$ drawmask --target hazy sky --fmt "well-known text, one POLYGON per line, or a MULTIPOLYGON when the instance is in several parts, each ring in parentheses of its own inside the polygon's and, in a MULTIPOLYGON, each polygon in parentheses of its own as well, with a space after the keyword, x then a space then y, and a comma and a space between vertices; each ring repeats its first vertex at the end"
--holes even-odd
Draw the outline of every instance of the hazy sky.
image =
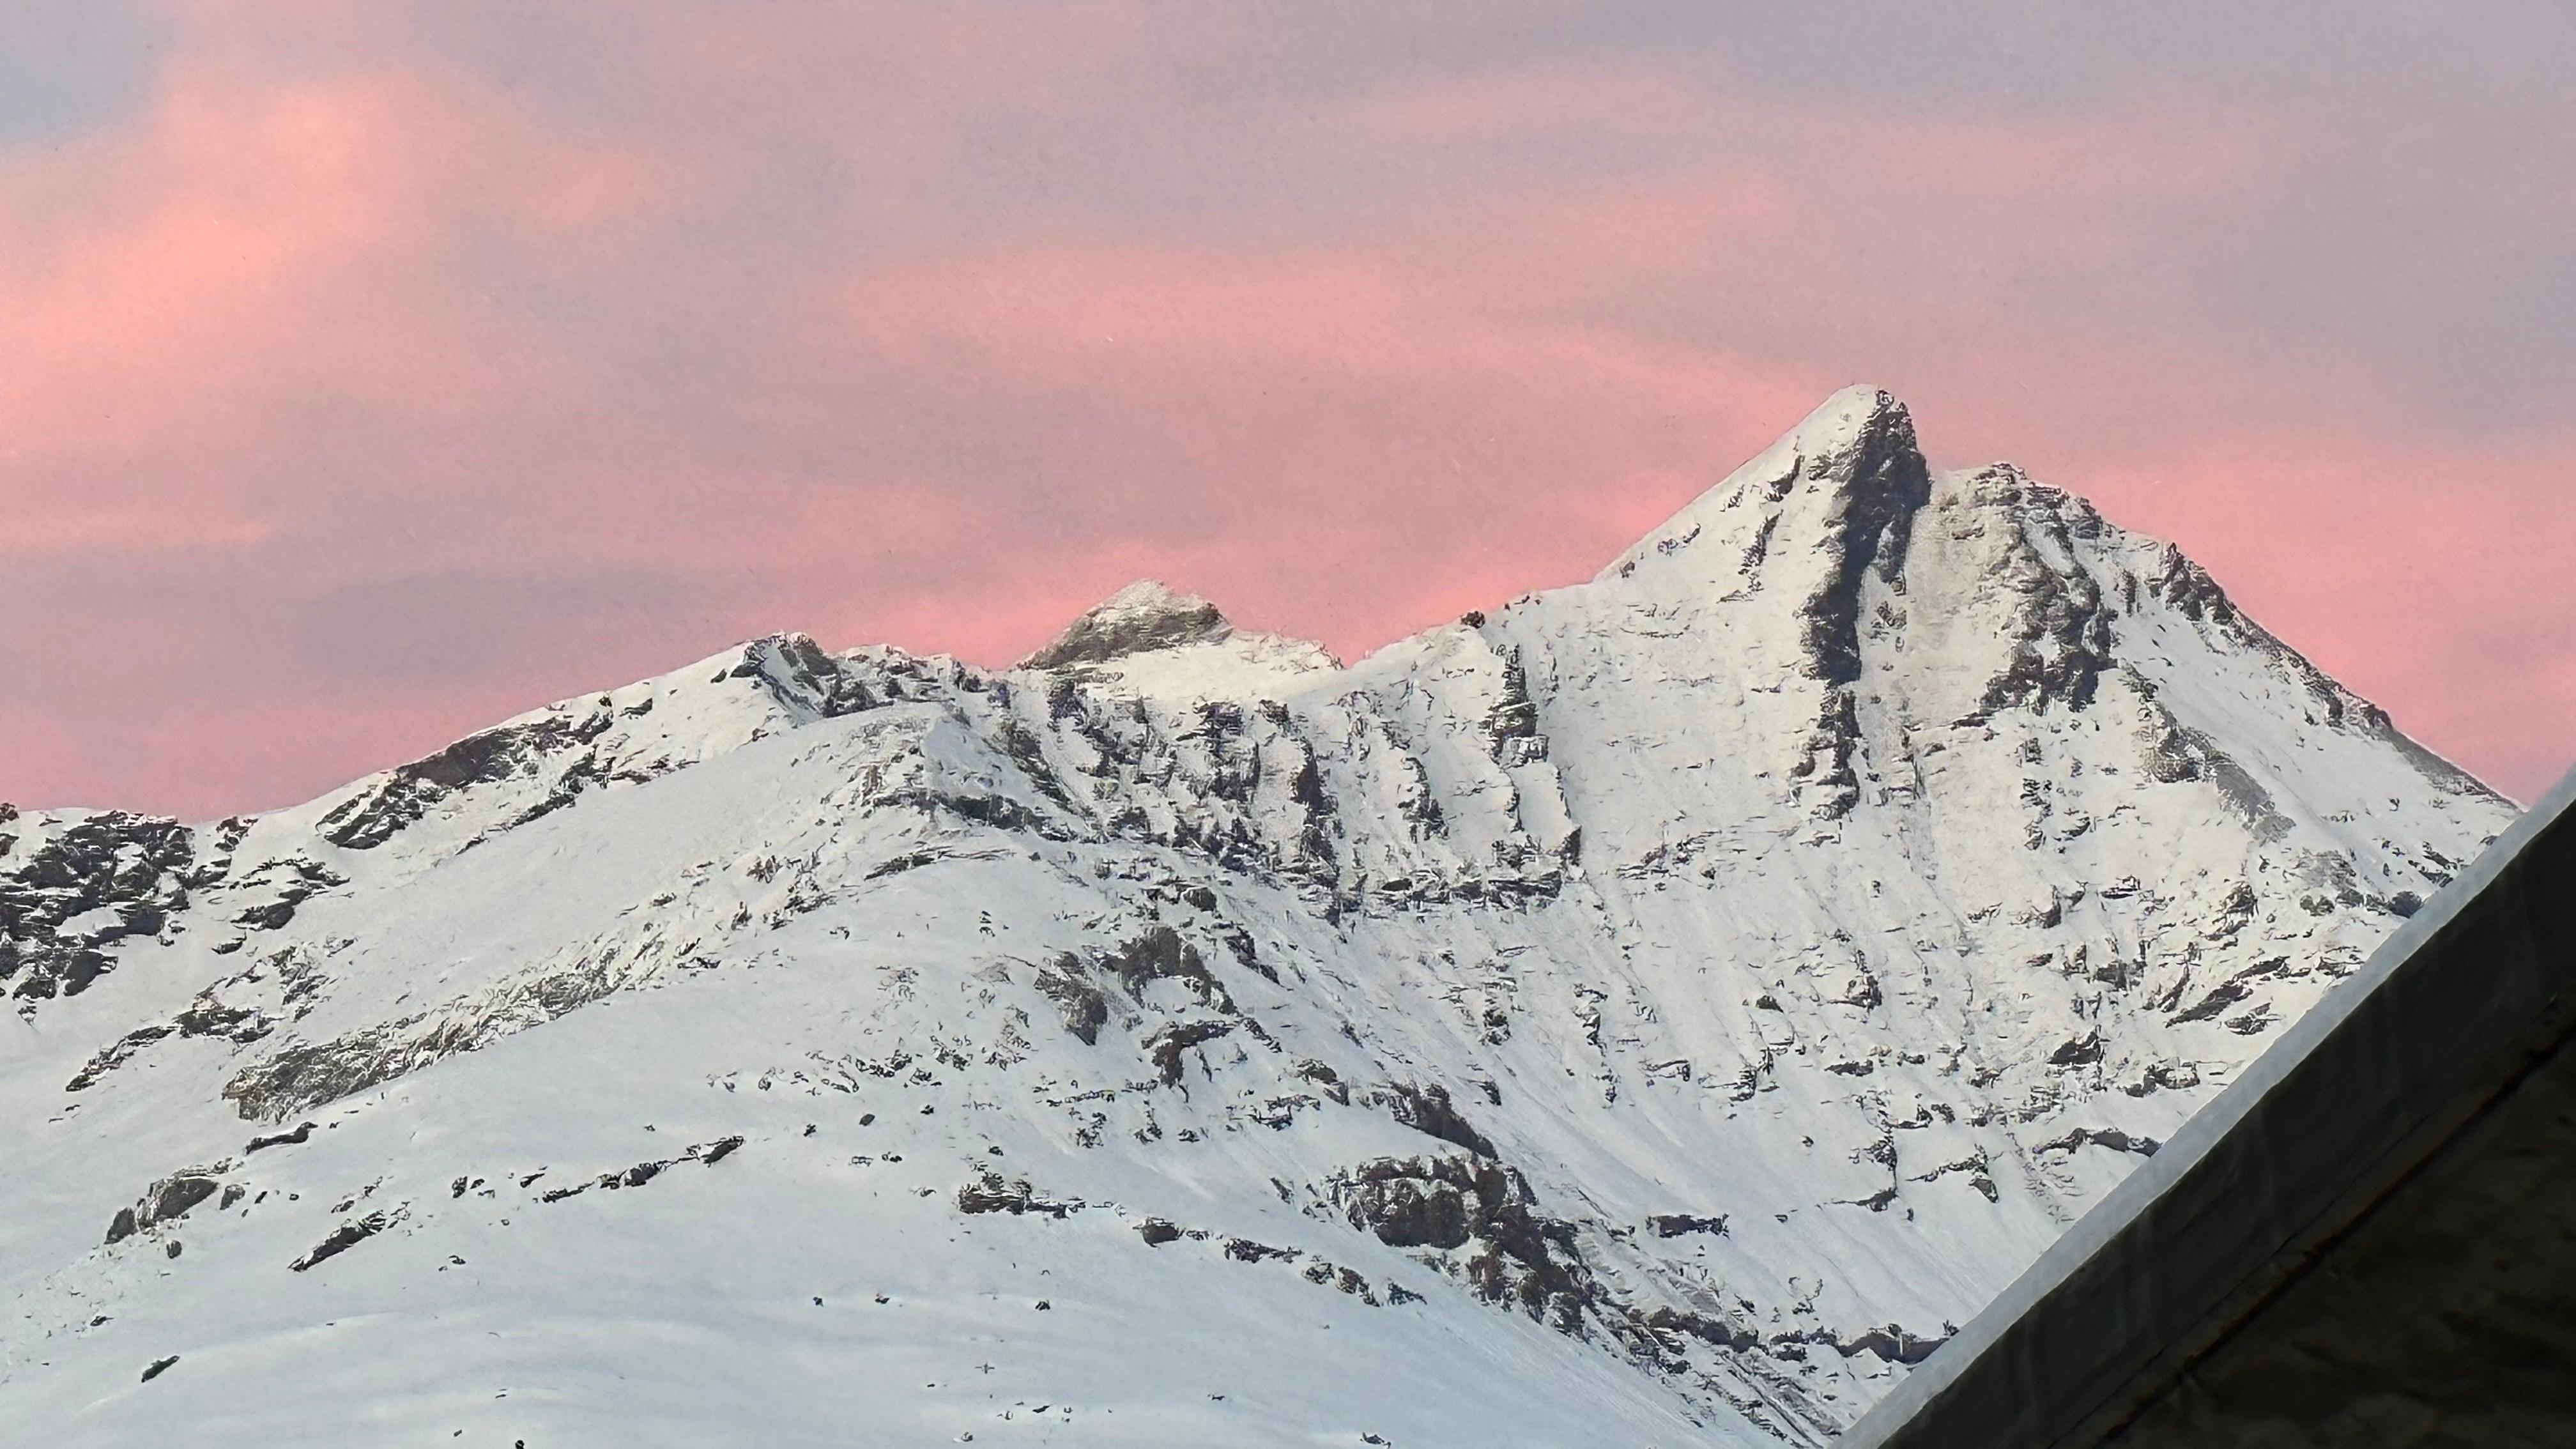
POLYGON ((293 802, 546 700, 658 672, 774 628, 1006 662, 1123 581, 1150 573, 1351 655, 1475 606, 1581 577, 1846 382, 1876 381, 1908 399, 1936 464, 2012 459, 2195 554, 2259 617, 2435 747, 2528 798, 2576 757, 2576 5, 2533 3, 1581 3, 636 3, 12 0, 0 9, 0 798, 208 815, 293 802))

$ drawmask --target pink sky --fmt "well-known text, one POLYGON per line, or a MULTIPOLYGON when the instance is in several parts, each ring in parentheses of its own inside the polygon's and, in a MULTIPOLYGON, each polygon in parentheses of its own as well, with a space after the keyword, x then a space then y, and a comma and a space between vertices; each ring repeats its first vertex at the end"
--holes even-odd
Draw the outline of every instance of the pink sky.
POLYGON ((1136 3, 761 4, 26 0, 0 24, 0 799, 208 816, 294 802, 547 700, 657 672, 774 628, 1006 662, 1117 585, 1150 573, 1350 655, 1471 608, 1581 577, 1844 383, 1873 380, 1908 398, 1936 464, 2010 458, 2198 556, 2260 618, 2433 746, 2527 799, 2576 760, 2576 198, 2568 7, 2496 4, 2471 34, 2412 4, 2180 5, 2097 23, 2036 3, 1816 5, 1748 21, 1701 6, 1502 0, 1481 7, 1136 3))

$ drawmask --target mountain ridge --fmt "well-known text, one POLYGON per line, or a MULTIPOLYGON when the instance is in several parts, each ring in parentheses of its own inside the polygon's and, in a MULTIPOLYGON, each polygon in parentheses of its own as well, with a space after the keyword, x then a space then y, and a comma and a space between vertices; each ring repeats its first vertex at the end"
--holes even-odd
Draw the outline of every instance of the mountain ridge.
MULTIPOLYGON (((740 1321, 742 1344, 804 1353, 769 1316, 777 1266, 719 1247, 729 1225, 773 1220, 816 1275, 897 1281, 940 1328, 833 1350, 870 1368, 1032 1328, 990 1296, 1001 1252, 1086 1326, 1007 1366, 1026 1394, 908 1391, 859 1407, 722 1348, 703 1352, 777 1405, 658 1409, 673 1443, 796 1438, 825 1406, 888 1437, 1014 1432, 1043 1394, 1059 1442, 1128 1436, 1145 1415, 1171 1441, 1310 1442, 1361 1407, 1400 1444, 1554 1427, 1555 1440, 1817 1444, 1925 1353, 2498 831, 2512 809, 2244 617, 2196 564, 2008 466, 1933 470, 1892 395, 1847 389, 1584 583, 1527 595, 1342 664, 1312 644, 1238 631, 1205 599, 1131 585, 1012 670, 769 635, 670 674, 537 710, 289 810, 195 827, 108 812, 37 812, 0 823, 0 977, 16 1010, 0 1094, 18 1109, 7 1147, 49 1185, 41 1209, 1 1228, 13 1307, 0 1398, 65 1431, 141 1438, 184 1405, 307 1434, 336 1420, 257 1408, 182 1369, 100 1399, 127 1358, 217 1353, 280 1375, 380 1372, 272 1350, 324 1307, 412 1324, 424 1341, 369 1391, 425 1431, 451 1378, 497 1371, 455 1334, 567 1298, 655 1299, 655 1324, 740 1321), (1232 1353, 1172 1325, 1207 1319, 1326 1373, 1186 1395, 1085 1345, 1188 1366, 1232 1353), (1479 1361, 1522 1363, 1528 1383, 1433 1395, 1392 1366, 1479 1361), (818 1205, 863 1201, 882 1248, 824 1230, 818 1205), (441 1255, 515 1265, 467 1295, 442 1280, 441 1255), (292 1270, 300 1298, 269 1308, 259 1285, 292 1270), (545 1175, 568 1156, 593 1163, 585 1187, 545 1175)), ((581 1432, 638 1428, 572 1368, 605 1321, 558 1308, 520 1354, 553 1403, 469 1415, 581 1432)), ((640 1349, 629 1366, 702 1382, 706 1366, 640 1349)))

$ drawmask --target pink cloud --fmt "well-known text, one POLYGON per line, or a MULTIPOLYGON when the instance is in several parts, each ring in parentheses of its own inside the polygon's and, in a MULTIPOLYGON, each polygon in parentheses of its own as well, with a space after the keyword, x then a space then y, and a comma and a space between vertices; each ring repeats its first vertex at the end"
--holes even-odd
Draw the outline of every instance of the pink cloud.
MULTIPOLYGON (((394 71, 279 89, 227 90, 226 76, 174 65, 161 105, 130 129, 89 138, 64 151, 0 167, 0 327, 13 341, 0 366, 0 423, 15 467, 0 483, 21 506, 44 512, 45 466, 119 470, 117 481, 84 480, 130 501, 70 510, 90 527, 159 509, 177 490, 223 491, 241 480, 206 476, 186 459, 217 437, 269 444, 281 401, 326 396, 376 414, 462 424, 562 383, 545 356, 546 340, 506 313, 478 305, 445 258, 466 225, 572 265, 586 241, 650 206, 658 180, 652 160, 550 137, 494 98, 394 71)), ((238 519, 209 533, 207 543, 240 543, 258 535, 258 523, 238 519)), ((222 513, 211 499, 176 501, 222 513)))
POLYGON ((2124 524, 2192 541, 2201 558, 2255 616, 2349 686, 2389 707, 2401 727, 2526 795, 2536 794, 2570 764, 2569 727, 2576 719, 2575 591, 2565 587, 2564 539, 2576 536, 2576 491, 2531 487, 2576 460, 2576 439, 2440 447, 2312 436, 2231 439, 2195 455, 2182 452, 2161 466, 2105 468, 2088 481, 2094 496, 2124 524))
POLYGON ((1508 593, 1581 576, 1710 477, 1700 462, 1804 409, 1829 380, 1560 321, 1494 315, 1395 264, 1329 255, 1223 255, 1169 251, 1089 251, 958 258, 864 275, 846 289, 844 309, 867 346, 899 368, 956 367, 999 408, 1082 410, 1115 436, 1066 439, 1060 463, 1081 492, 1057 506, 1114 520, 1121 546, 1058 560, 1085 581, 1051 596, 1048 625, 1119 581, 1119 570, 1160 569, 1293 627, 1299 622, 1349 651, 1508 593), (1317 609, 1321 573, 1366 582, 1357 610, 1317 609), (1139 450, 1163 473, 1121 475, 1119 459, 1139 450))
MULTIPOLYGON (((0 606, 14 621, 0 666, 39 685, 0 710, 0 796, 212 812, 300 798, 536 702, 657 670, 773 627, 1007 661, 1129 577, 1154 573, 1213 596, 1246 623, 1319 637, 1346 655, 1527 589, 1582 577, 1841 383, 1872 379, 1908 395, 1939 463, 2007 456, 2196 551, 2267 621, 2463 760, 2528 793, 2567 760, 2576 618, 2546 539, 2566 536, 2575 437, 2553 422, 2471 427, 2427 407, 2413 352, 2268 319, 2211 280, 2272 229, 2307 238, 2328 224, 2274 213, 2343 153, 2329 103, 2259 96, 2222 106, 2144 92, 2062 112, 1801 99, 1655 53, 1402 66, 1365 78, 1301 75, 1238 9, 1133 5, 484 8, 185 4, 153 105, 122 124, 0 162, 0 606), (78 633, 116 663, 78 679, 48 673, 35 641, 78 633)), ((2476 198, 2533 237, 2565 225, 2564 199, 2476 198)))

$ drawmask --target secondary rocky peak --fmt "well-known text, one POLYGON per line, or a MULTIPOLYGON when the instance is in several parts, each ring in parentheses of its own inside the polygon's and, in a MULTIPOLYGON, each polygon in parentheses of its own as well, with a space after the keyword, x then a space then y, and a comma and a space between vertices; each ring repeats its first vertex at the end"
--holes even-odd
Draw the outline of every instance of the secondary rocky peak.
POLYGON ((1020 662, 1020 668, 1047 669, 1082 663, 1100 663, 1135 654, 1193 644, 1223 641, 1233 633, 1233 626, 1215 606, 1204 598, 1177 591, 1158 581, 1147 579, 1131 583, 1080 616, 1045 646, 1020 662))

